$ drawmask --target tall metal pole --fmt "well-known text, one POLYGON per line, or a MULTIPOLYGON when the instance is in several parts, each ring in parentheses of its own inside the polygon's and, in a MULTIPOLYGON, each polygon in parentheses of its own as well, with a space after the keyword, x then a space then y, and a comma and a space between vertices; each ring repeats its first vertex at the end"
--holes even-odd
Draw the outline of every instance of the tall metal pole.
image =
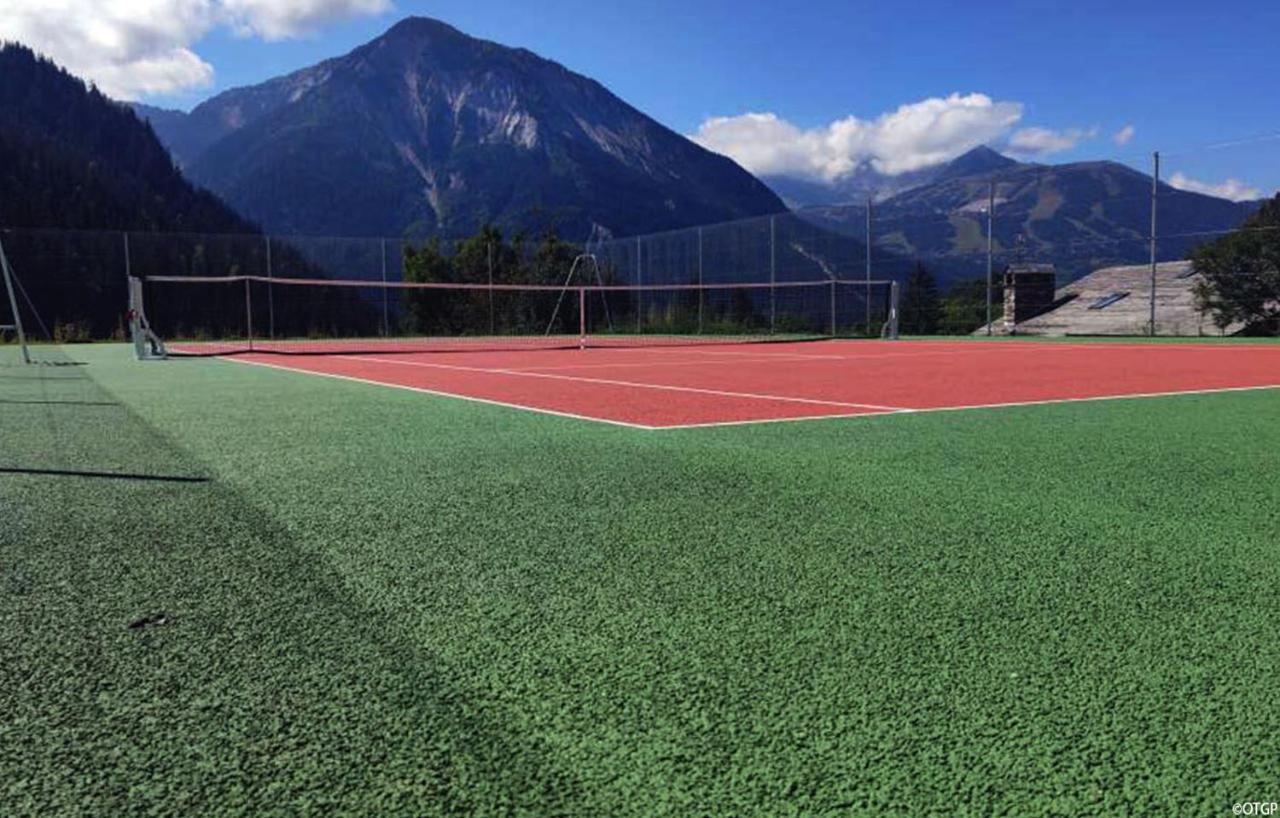
POLYGON ((585 349, 587 345, 586 297, 586 287, 578 287, 579 315, 580 349, 585 349))
POLYGON ((1160 175, 1160 154, 1157 150, 1153 155, 1153 168, 1151 206, 1150 263, 1150 302, 1149 335, 1154 337, 1156 333, 1156 297, 1157 275, 1157 243, 1158 227, 1157 223, 1158 207, 1158 190, 1160 175))
POLYGON ((269 338, 274 340, 275 336, 274 325, 274 289, 273 285, 270 281, 273 277, 271 238, 268 235, 264 237, 266 246, 266 268, 268 281, 267 290, 268 297, 269 321, 269 338))
POLYGON ((0 244, 0 274, 4 278, 7 294, 13 317, 13 328, 16 334, 24 363, 29 365, 31 361, 29 350, 27 346, 25 334, 12 280, 12 274, 2 244, 0 244))
POLYGON ((989 193, 987 235, 987 271, 986 294, 986 327, 988 336, 993 335, 993 277, 994 273, 993 254, 993 231, 996 185, 994 179, 990 184, 989 193))
POLYGON ((770 216, 770 331, 771 335, 775 330, 776 322, 776 290, 774 286, 776 282, 776 217, 770 216))
POLYGON ((865 305, 866 309, 864 331, 869 335, 871 331, 871 292, 872 270, 872 244, 873 240, 872 229, 872 197, 868 195, 866 206, 866 265, 865 274, 866 282, 865 305))
POLYGON ((698 333, 702 334, 704 323, 704 290, 701 288, 704 282, 703 229, 700 225, 697 229, 698 247, 698 282, 699 286, 698 295, 698 333))
POLYGON ((389 288, 386 286, 387 282, 387 266, 386 239, 380 240, 381 266, 381 278, 383 286, 382 291, 383 315, 383 333, 384 337, 390 337, 389 324, 389 288))

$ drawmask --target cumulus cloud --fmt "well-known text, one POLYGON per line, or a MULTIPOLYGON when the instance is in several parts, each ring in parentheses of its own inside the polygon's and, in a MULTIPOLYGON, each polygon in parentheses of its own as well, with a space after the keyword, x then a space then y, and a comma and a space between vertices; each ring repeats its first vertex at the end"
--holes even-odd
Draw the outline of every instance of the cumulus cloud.
POLYGON ((867 161, 880 173, 895 175, 946 162, 975 147, 995 141, 1021 120, 1023 108, 1020 103, 996 101, 985 95, 976 93, 923 100, 905 105, 867 121, 851 116, 818 128, 802 129, 772 113, 749 113, 738 116, 707 119, 690 138, 709 149, 729 156, 757 175, 785 175, 832 183, 867 161))
POLYGON ((230 25, 240 34, 258 36, 271 41, 310 33, 326 23, 344 17, 381 14, 391 7, 390 0, 221 0, 220 4, 230 25))
POLYGON ((125 99, 165 94, 208 85, 213 81, 214 68, 194 51, 193 45, 215 28, 226 27, 241 35, 273 40, 309 33, 329 21, 355 15, 380 13, 390 8, 390 0, 115 0, 8 0, 0 16, 0 40, 20 42, 41 52, 79 76, 91 80, 108 95, 125 99))
POLYGON ((1082 142, 1096 138, 1099 128, 1055 130, 1041 127, 1029 127, 1018 130, 1010 136, 1006 149, 1012 154, 1027 158, 1045 156, 1070 150, 1074 148, 1082 142))
POLYGON ((1262 189, 1255 187, 1235 178, 1229 178, 1219 184, 1209 183, 1196 180, 1178 171, 1169 179, 1169 184, 1178 189, 1190 192, 1199 193, 1235 201, 1248 201, 1262 198, 1264 194, 1262 189))
POLYGON ((1128 144, 1132 139, 1136 131, 1135 127, 1131 124, 1127 124, 1114 134, 1112 138, 1115 144, 1122 147, 1128 144))

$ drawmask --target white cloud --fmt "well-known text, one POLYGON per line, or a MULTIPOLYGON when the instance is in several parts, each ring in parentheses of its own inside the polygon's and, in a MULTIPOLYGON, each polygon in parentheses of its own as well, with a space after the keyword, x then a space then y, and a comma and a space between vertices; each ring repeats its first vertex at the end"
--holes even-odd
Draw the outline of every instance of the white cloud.
POLYGON ((221 0, 220 4, 230 25, 240 34, 259 36, 268 40, 276 40, 310 33, 329 21, 354 16, 381 14, 391 8, 390 0, 221 0))
POLYGON ((977 146, 998 140, 1022 119, 1022 104, 996 101, 981 93, 953 94, 945 98, 931 98, 902 106, 868 121, 851 116, 814 129, 802 129, 771 113, 755 113, 707 119, 690 138, 711 150, 730 156, 750 171, 760 175, 787 175, 831 183, 866 162, 882 173, 895 175, 946 162, 977 146))
POLYGON ((1112 139, 1115 144, 1122 147, 1128 144, 1132 139, 1136 131, 1135 126, 1131 124, 1127 124, 1113 135, 1112 139))
POLYGON ((1015 132, 1009 139, 1007 148, 1010 153, 1024 157, 1034 157, 1045 156, 1070 150, 1083 142, 1097 137, 1098 127, 1087 129, 1074 128, 1057 131, 1041 127, 1028 127, 1015 132))
POLYGON ((0 40, 18 41, 53 59, 73 73, 93 82, 110 96, 125 99, 158 95, 205 86, 213 81, 214 68, 197 54, 193 45, 215 28, 227 27, 239 34, 271 40, 306 34, 331 21, 354 15, 379 13, 390 8, 390 0, 6 0, 0 15, 0 40))
POLYGON ((1246 201, 1260 199, 1264 194, 1262 189, 1251 186, 1240 180, 1233 178, 1229 178, 1218 184, 1201 182, 1190 177, 1181 172, 1177 172, 1169 179, 1169 184, 1178 189, 1190 192, 1199 193, 1235 201, 1246 201))

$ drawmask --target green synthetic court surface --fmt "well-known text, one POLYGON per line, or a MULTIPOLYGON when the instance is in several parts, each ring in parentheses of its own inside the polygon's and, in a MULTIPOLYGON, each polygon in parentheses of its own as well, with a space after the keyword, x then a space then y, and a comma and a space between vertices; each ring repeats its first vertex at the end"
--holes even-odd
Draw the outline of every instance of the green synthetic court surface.
POLYGON ((67 348, 84 366, 18 367, 12 346, 0 353, 0 815, 571 815, 1225 815, 1239 801, 1277 799, 1280 772, 1280 390, 684 431, 655 434, 212 360, 137 364, 122 345, 67 348))

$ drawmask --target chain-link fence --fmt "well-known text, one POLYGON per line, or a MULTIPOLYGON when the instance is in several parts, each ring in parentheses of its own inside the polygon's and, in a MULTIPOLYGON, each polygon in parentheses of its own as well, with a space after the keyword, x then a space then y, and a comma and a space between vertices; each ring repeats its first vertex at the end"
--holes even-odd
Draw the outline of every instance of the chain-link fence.
MULTIPOLYGON (((362 332, 390 336, 400 331, 404 311, 384 285, 406 280, 406 252, 432 246, 449 259, 449 282, 639 286, 816 281, 901 283, 907 332, 1138 335, 1204 335, 1275 331, 1280 306, 1280 212, 1262 207, 1267 180, 1204 182, 1227 173, 1280 173, 1273 160, 1280 135, 1169 154, 1057 166, 1026 163, 948 178, 849 204, 815 206, 779 214, 640 236, 589 240, 547 253, 544 237, 503 237, 491 230, 463 239, 358 238, 45 230, 1 230, 0 236, 23 290, 20 305, 33 334, 62 342, 125 337, 128 276, 254 276, 249 315, 241 320, 264 338, 322 332, 320 317, 335 304, 279 300, 274 278, 370 281, 370 289, 344 295, 343 310, 359 309, 362 332), (1007 274, 1034 265, 1052 265, 1056 287, 1029 318, 1025 297, 1016 324, 1005 312, 1007 274), (585 250, 599 259, 588 280, 569 281, 572 255, 585 250)), ((213 286, 204 294, 191 289, 175 314, 175 331, 190 336, 231 332, 209 324, 208 315, 236 311, 218 300, 244 300, 245 293, 213 286)), ((642 291, 626 309, 633 316, 648 315, 642 291)), ((870 330, 877 317, 866 313, 858 323, 870 330)))

